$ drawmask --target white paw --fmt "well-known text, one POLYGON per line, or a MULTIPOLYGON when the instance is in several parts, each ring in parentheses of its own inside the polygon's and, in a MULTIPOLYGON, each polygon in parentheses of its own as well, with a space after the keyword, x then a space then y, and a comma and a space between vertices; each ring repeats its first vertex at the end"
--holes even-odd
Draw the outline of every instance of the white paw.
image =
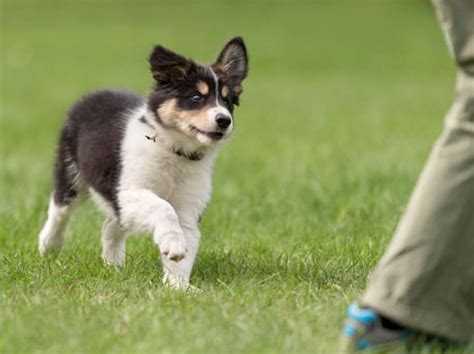
POLYGON ((170 260, 177 262, 181 260, 185 257, 186 251, 187 253, 186 243, 183 236, 178 234, 169 234, 163 238, 160 244, 160 250, 164 257, 170 260))
POLYGON ((165 269, 163 277, 163 284, 167 287, 177 290, 186 290, 189 286, 189 281, 184 277, 172 275, 169 271, 165 269))
POLYGON ((203 293, 203 290, 195 286, 191 285, 189 285, 186 290, 186 292, 187 292, 191 294, 199 294, 203 293))
POLYGON ((40 235, 39 244, 39 245, 38 249, 41 256, 44 256, 48 254, 55 254, 60 253, 63 247, 64 241, 62 238, 57 238, 55 239, 46 235, 40 235))
POLYGON ((202 290, 190 284, 189 281, 182 277, 172 275, 168 272, 166 270, 163 279, 163 283, 165 286, 177 291, 182 291, 191 294, 197 294, 202 293, 202 290))
POLYGON ((124 266, 125 262, 125 247, 120 248, 122 249, 112 249, 104 250, 102 254, 102 260, 103 258, 105 264, 117 267, 121 267, 124 266))

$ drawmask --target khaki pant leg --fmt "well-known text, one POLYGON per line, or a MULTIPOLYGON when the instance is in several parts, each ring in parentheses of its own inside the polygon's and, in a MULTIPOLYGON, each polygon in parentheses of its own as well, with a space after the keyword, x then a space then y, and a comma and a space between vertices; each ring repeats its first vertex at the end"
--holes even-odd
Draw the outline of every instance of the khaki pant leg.
POLYGON ((414 190, 404 215, 388 248, 370 278, 361 302, 408 327, 458 340, 467 340, 474 337, 474 0, 434 0, 437 11, 459 69, 455 100, 445 120, 445 129, 435 145, 414 190))

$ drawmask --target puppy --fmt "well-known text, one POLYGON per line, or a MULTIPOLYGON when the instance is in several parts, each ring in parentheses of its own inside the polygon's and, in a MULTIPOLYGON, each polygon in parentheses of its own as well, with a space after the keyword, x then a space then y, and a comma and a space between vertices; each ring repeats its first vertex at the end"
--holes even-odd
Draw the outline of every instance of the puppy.
POLYGON ((146 99, 127 91, 105 89, 97 91, 84 97, 71 108, 60 136, 54 171, 54 189, 49 204, 47 221, 39 235, 39 251, 41 255, 62 249, 68 220, 74 208, 87 195, 91 195, 105 214, 101 237, 103 250, 102 256, 106 263, 121 267, 125 261, 125 241, 128 233, 144 233, 152 235, 154 242, 159 248, 164 269, 164 282, 174 288, 187 289, 200 240, 199 222, 210 199, 212 172, 218 150, 233 131, 234 123, 232 114, 242 92, 242 82, 248 73, 248 60, 246 47, 241 37, 235 37, 225 45, 214 64, 202 65, 158 45, 151 52, 149 62, 154 82, 153 89, 146 99))

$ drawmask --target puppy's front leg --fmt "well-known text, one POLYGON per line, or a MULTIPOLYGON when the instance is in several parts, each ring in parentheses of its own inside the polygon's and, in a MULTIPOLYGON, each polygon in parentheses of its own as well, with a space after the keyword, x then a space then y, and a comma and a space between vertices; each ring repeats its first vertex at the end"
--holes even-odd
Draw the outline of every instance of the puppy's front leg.
POLYGON ((181 262, 185 258, 187 249, 185 236, 180 224, 179 219, 173 207, 165 200, 161 198, 150 190, 144 189, 134 189, 119 192, 120 216, 120 220, 123 226, 131 231, 148 233, 153 235, 154 242, 159 248, 164 259, 174 263, 181 262))

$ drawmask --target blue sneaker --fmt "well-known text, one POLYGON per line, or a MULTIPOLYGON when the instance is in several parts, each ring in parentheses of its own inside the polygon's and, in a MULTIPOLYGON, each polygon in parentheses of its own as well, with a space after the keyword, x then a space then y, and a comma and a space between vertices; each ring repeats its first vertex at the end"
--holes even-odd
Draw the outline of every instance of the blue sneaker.
POLYGON ((343 335, 343 351, 348 353, 360 351, 368 349, 381 349, 388 350, 405 347, 413 332, 390 322, 387 326, 387 320, 383 318, 375 311, 369 308, 363 308, 354 302, 349 307, 347 314, 348 316, 344 326, 343 335))
POLYGON ((460 342, 437 336, 409 329, 399 325, 382 316, 372 309, 361 307, 354 301, 349 307, 347 314, 348 316, 344 326, 341 352, 346 353, 352 353, 372 349, 379 352, 404 351, 417 353, 426 351, 430 352, 443 353, 453 350, 460 353, 473 353, 474 345, 470 342, 460 342))

